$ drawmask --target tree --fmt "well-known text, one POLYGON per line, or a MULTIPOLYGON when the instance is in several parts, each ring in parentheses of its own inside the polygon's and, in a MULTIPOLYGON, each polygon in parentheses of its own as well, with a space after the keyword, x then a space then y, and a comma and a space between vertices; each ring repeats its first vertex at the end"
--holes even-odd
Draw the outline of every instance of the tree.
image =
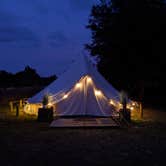
POLYGON ((98 65, 99 70, 105 77, 108 81, 112 82, 114 86, 120 90, 123 89, 127 91, 131 96, 140 100, 148 89, 154 88, 154 86, 159 89, 164 86, 164 82, 166 82, 164 77, 165 73, 164 69, 166 64, 164 58, 166 51, 165 47, 166 39, 166 5, 164 1, 165 0, 101 0, 99 4, 93 6, 92 8, 88 26, 92 33, 92 39, 91 43, 86 45, 86 49, 90 51, 91 55, 97 55, 100 57, 100 61, 98 65))
POLYGON ((14 74, 4 71, 6 70, 1 70, 0 73, 0 88, 5 88, 12 85, 13 75, 14 74))
POLYGON ((0 71, 0 88, 18 87, 33 86, 31 87, 40 86, 46 86, 50 84, 52 82, 58 78, 56 77, 58 76, 54 75, 47 77, 41 77, 36 71, 36 70, 28 66, 26 66, 24 70, 16 73, 15 74, 9 73, 3 70, 0 71))

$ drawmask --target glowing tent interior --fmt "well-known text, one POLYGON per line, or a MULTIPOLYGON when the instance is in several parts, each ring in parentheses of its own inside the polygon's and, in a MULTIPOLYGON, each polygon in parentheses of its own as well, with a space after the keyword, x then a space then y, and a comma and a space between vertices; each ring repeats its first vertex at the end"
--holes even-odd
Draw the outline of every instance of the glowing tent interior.
POLYGON ((119 92, 110 84, 106 81, 87 57, 82 56, 72 64, 71 68, 51 84, 40 92, 28 100, 29 103, 24 110, 27 113, 33 114, 37 114, 38 108, 42 106, 42 99, 45 94, 49 94, 49 101, 48 106, 53 106, 54 110, 54 115, 62 116, 75 115, 79 115, 102 116, 111 116, 117 113, 117 110, 119 110, 120 106, 119 92))

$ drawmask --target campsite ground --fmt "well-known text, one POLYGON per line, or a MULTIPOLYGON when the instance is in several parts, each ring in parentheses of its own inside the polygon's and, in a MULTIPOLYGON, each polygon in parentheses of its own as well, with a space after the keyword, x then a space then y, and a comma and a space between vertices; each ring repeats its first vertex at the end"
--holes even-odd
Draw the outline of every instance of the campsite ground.
POLYGON ((166 112, 149 109, 145 109, 144 119, 142 120, 134 119, 131 127, 127 128, 113 129, 109 128, 97 129, 93 128, 71 129, 55 129, 49 128, 49 123, 40 123, 36 121, 36 117, 31 117, 23 115, 17 118, 12 114, 5 114, 5 108, 2 108, 0 114, 0 165, 4 165, 17 166, 22 165, 26 166, 33 165, 56 165, 60 163, 62 165, 78 165, 76 166, 85 165, 165 165, 166 161, 165 155, 166 153, 166 112))

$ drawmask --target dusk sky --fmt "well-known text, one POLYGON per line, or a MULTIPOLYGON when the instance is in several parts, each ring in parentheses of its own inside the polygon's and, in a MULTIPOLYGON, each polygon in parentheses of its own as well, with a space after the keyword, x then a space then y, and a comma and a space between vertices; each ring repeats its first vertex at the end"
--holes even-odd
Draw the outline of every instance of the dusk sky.
POLYGON ((88 24, 90 12, 92 5, 98 2, 100 0, 0 0, 0 57, 1 55, 0 64, 0 70, 6 70, 14 73, 18 71, 23 70, 26 65, 30 65, 31 67, 35 68, 40 75, 45 76, 52 74, 60 74, 67 69, 67 66, 71 64, 74 59, 82 54, 84 48, 84 44, 88 43, 91 39, 90 31, 84 27, 88 24))

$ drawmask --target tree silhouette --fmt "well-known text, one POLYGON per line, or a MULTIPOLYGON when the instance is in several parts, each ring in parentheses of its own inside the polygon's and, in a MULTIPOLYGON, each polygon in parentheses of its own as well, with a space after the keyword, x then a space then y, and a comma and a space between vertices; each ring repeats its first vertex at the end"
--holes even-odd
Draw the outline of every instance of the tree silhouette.
POLYGON ((47 77, 42 77, 37 73, 35 69, 31 68, 30 66, 26 66, 24 70, 16 73, 15 74, 9 73, 5 71, 4 70, 0 71, 0 88, 17 87, 34 86, 45 86, 49 84, 57 78, 56 75, 54 75, 47 77))
POLYGON ((105 77, 108 81, 112 82, 114 86, 120 90, 123 89, 127 91, 133 97, 140 100, 144 97, 144 91, 147 95, 151 90, 157 88, 156 92, 161 89, 165 87, 165 71, 164 69, 166 64, 164 58, 166 51, 165 47, 166 39, 166 5, 164 0, 101 0, 99 4, 93 6, 92 8, 88 26, 92 33, 92 40, 90 44, 86 44, 86 48, 90 51, 91 55, 97 55, 100 57, 100 61, 98 65, 100 71, 105 77))

